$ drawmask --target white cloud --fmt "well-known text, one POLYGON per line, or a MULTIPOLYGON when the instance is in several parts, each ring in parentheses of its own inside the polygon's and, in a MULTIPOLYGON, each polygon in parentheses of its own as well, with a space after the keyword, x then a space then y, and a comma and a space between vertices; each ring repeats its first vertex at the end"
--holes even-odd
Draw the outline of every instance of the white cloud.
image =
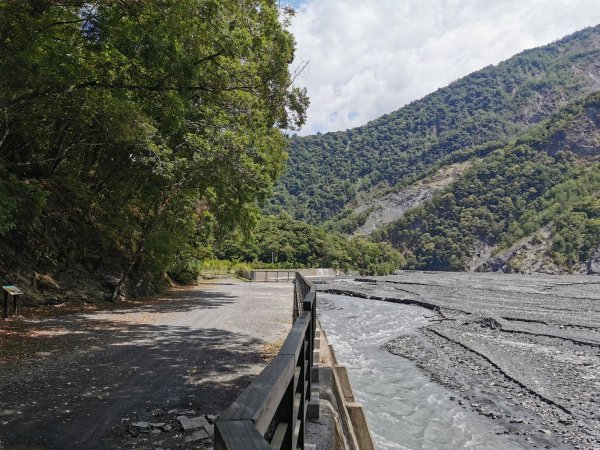
POLYGON ((579 29, 600 23, 600 9, 598 0, 319 0, 300 2, 299 6, 291 28, 297 40, 296 59, 293 68, 305 61, 309 61, 309 67, 297 78, 296 85, 307 87, 311 98, 308 122, 301 134, 341 130, 361 125, 381 115, 392 111, 486 65, 495 64, 523 50, 551 42, 579 29))

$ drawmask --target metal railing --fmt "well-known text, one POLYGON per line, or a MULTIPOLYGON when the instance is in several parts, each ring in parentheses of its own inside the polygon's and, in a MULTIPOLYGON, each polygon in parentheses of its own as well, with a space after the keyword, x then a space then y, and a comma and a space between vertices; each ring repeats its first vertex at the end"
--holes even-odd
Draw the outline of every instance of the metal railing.
POLYGON ((271 362, 216 421, 214 446, 215 450, 292 449, 304 449, 304 439, 307 407, 311 397, 311 373, 316 325, 316 295, 315 286, 296 273, 295 282, 294 305, 301 303, 302 307, 279 353, 271 362))
POLYGON ((254 281, 265 281, 263 282, 273 281, 277 282, 282 281, 294 281, 294 278, 297 272, 295 269, 256 269, 251 271, 251 279, 254 281))

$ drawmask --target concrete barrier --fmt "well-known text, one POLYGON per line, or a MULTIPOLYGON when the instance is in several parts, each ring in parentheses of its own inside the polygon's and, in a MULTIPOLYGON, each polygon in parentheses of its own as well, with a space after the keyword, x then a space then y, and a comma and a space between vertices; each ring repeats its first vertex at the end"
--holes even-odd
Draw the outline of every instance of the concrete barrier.
POLYGON ((338 364, 334 349, 329 343, 325 332, 321 329, 319 323, 320 338, 322 342, 321 349, 321 365, 320 370, 324 372, 318 385, 320 389, 320 397, 325 404, 330 405, 335 409, 338 434, 336 442, 336 449, 351 450, 374 450, 373 439, 362 406, 355 401, 346 367, 338 364))
POLYGON ((352 425, 360 450, 375 450, 371 434, 369 430, 364 410, 361 404, 355 403, 347 403, 346 406, 352 425))
POLYGON ((348 375, 347 368, 344 366, 335 365, 334 369, 338 378, 343 395, 346 402, 354 402, 354 397, 350 383, 348 375))
POLYGON ((298 273, 306 278, 333 277, 338 276, 342 273, 339 269, 325 268, 312 268, 310 269, 256 269, 251 272, 251 280, 259 282, 261 281, 266 282, 291 282, 295 279, 295 274, 298 273))

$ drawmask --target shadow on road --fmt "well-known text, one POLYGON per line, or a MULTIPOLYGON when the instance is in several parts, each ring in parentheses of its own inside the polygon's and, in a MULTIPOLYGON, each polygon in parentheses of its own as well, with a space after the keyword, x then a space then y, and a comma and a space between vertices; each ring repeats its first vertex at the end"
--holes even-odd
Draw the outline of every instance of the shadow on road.
MULTIPOLYGON (((144 420, 165 422, 172 419, 167 410, 179 408, 192 409, 203 414, 218 413, 228 406, 250 382, 264 364, 261 340, 213 327, 204 329, 152 323, 155 314, 188 313, 203 314, 203 310, 214 309, 235 300, 232 296, 204 291, 201 298, 194 293, 174 292, 174 298, 134 308, 114 309, 86 314, 75 314, 2 323, 2 346, 0 350, 0 368, 2 372, 0 406, 0 447, 77 448, 118 448, 129 438, 126 431, 128 421, 144 420)), ((165 446, 176 448, 175 433, 165 438, 165 446)))

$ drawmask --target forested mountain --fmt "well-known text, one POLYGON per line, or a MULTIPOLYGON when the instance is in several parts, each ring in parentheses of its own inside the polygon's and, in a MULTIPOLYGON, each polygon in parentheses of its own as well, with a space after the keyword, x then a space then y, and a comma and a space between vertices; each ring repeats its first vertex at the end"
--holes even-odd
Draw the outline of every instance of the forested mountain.
POLYGON ((600 89, 600 26, 583 30, 549 45, 523 52, 495 66, 486 67, 392 113, 383 116, 361 127, 345 131, 302 137, 292 137, 287 170, 278 185, 277 194, 266 209, 271 213, 283 207, 297 218, 317 224, 332 218, 347 231, 360 225, 366 217, 351 214, 364 195, 372 196, 374 192, 390 192, 423 178, 449 163, 464 161, 476 156, 481 157, 502 146, 505 141, 520 135, 555 112, 558 108, 600 89))
POLYGON ((447 270, 482 270, 572 272, 596 272, 592 258, 600 248, 600 93, 595 93, 562 109, 545 122, 533 128, 523 136, 486 156, 431 199, 407 212, 402 218, 374 234, 376 238, 391 242, 402 250, 407 259, 407 267, 447 270))

